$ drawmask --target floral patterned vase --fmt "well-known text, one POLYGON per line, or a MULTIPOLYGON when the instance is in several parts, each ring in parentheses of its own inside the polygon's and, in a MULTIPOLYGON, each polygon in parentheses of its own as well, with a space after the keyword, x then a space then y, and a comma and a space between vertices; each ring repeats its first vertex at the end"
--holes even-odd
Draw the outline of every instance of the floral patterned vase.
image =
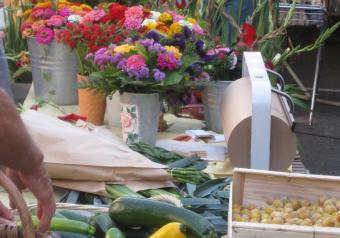
POLYGON ((121 121, 123 137, 124 142, 128 144, 142 142, 150 144, 155 145, 157 138, 160 110, 160 101, 159 94, 145 94, 125 93, 120 96, 121 110, 121 121))

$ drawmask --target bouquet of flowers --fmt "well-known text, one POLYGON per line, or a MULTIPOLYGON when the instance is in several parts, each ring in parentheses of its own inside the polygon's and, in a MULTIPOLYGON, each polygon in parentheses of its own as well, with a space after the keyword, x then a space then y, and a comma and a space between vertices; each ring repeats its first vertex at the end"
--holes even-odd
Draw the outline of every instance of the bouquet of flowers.
POLYGON ((119 45, 112 44, 108 47, 103 48, 95 52, 94 54, 90 53, 86 58, 92 62, 98 69, 98 71, 90 75, 90 84, 94 87, 98 88, 109 93, 113 92, 117 90, 121 93, 125 92, 142 93, 168 92, 184 86, 190 86, 208 80, 210 75, 204 72, 198 57, 194 57, 186 54, 178 47, 171 45, 163 45, 159 42, 153 39, 148 38, 145 38, 119 45))
POLYGON ((21 27, 22 34, 24 38, 31 37, 35 37, 37 42, 44 45, 50 44, 55 38, 58 33, 58 31, 64 27, 68 21, 76 21, 83 16, 86 16, 87 13, 91 12, 92 8, 85 4, 80 4, 68 2, 67 0, 60 0, 56 2, 50 1, 37 3, 33 8, 29 9, 24 12, 24 16, 26 19, 21 27))

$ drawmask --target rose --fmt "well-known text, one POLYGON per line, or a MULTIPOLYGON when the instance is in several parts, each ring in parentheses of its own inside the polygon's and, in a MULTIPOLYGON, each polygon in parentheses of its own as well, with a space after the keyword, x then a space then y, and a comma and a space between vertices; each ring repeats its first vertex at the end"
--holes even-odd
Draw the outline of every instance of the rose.
POLYGON ((121 121, 122 127, 126 129, 126 128, 130 128, 131 127, 133 123, 133 119, 129 113, 123 112, 121 114, 121 121))

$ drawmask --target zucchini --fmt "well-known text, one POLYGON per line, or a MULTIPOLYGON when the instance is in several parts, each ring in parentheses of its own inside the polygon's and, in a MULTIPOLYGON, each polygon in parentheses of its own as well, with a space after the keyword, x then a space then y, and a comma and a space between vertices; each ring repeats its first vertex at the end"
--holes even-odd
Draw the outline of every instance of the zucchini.
POLYGON ((97 214, 91 218, 90 225, 91 225, 96 228, 96 233, 95 231, 94 237, 98 238, 103 237, 105 237, 105 233, 111 228, 117 227, 116 226, 109 216, 108 214, 97 214))
POLYGON ((125 235, 117 228, 111 228, 106 232, 105 237, 106 238, 125 238, 125 235))
POLYGON ((52 217, 60 218, 67 219, 67 218, 58 212, 55 212, 54 216, 52 217))
POLYGON ((61 238, 89 238, 87 237, 89 236, 80 234, 68 232, 57 232, 57 233, 60 237, 61 238))
POLYGON ((90 223, 89 222, 91 218, 94 214, 90 212, 85 211, 67 210, 60 210, 59 213, 68 219, 72 220, 79 221, 86 223, 90 223))
POLYGON ((152 200, 135 198, 120 198, 113 202, 109 210, 109 214, 112 220, 113 220, 119 225, 127 227, 145 227, 149 228, 156 227, 156 228, 161 227, 171 222, 178 222, 184 224, 188 230, 188 234, 194 237, 207 238, 217 238, 217 234, 212 224, 208 222, 205 218, 193 212, 183 208, 179 208, 169 204, 152 200))
MULTIPOLYGON (((76 221, 67 219, 57 218, 52 218, 50 227, 49 231, 54 231, 67 232, 80 234, 89 236, 93 236, 95 232, 95 228, 86 223, 80 221, 76 221)), ((36 216, 32 216, 32 219, 34 227, 36 228, 39 226, 40 222, 39 220, 36 216)), ((20 227, 23 225, 19 221, 18 226, 20 227)))

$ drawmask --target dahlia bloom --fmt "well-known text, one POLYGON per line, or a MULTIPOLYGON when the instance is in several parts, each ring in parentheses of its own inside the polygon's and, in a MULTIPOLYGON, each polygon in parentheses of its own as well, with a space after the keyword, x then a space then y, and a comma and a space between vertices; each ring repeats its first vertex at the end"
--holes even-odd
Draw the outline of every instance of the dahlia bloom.
POLYGON ((173 53, 163 53, 159 55, 157 59, 157 63, 160 69, 165 70, 172 70, 176 69, 181 65, 181 61, 177 59, 173 53))
POLYGON ((45 45, 49 44, 53 41, 54 37, 54 31, 51 29, 47 27, 43 27, 38 30, 36 34, 36 41, 41 44, 45 44, 45 45))
POLYGON ((51 26, 58 27, 62 26, 64 22, 64 18, 63 17, 58 15, 56 15, 52 16, 50 19, 49 18, 46 22, 48 26, 51 26))

